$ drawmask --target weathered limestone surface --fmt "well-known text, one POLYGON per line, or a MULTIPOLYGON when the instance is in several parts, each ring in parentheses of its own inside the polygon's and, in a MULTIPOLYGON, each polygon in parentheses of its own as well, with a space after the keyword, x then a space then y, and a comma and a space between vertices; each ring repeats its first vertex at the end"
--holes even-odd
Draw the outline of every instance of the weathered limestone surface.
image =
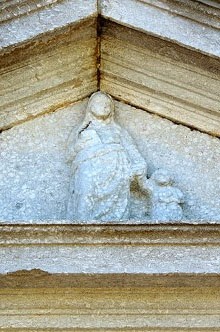
POLYGON ((47 223, 40 225, 33 224, 0 225, 0 327, 5 331, 24 329, 31 331, 59 328, 63 331, 94 330, 107 331, 114 328, 118 331, 152 331, 156 329, 163 331, 199 331, 211 331, 220 329, 219 320, 219 267, 220 247, 219 226, 207 224, 201 225, 110 225, 82 224, 75 225, 59 223, 55 225, 47 223))
POLYGON ((220 9, 218 1, 187 1, 176 0, 178 1, 169 0, 165 1, 161 0, 111 0, 101 0, 99 3, 102 16, 126 26, 132 27, 133 29, 143 31, 161 38, 170 40, 189 48, 195 49, 203 53, 206 53, 212 56, 220 57, 219 32, 219 25, 220 9))
POLYGON ((177 45, 131 29, 107 21, 103 21, 101 44, 101 89, 109 93, 115 97, 152 112, 173 120, 215 135, 220 137, 220 114, 219 109, 220 97, 219 93, 220 89, 220 63, 219 59, 212 58, 187 49, 177 45))
POLYGON ((215 274, 220 273, 220 250, 219 225, 204 224, 190 225, 161 225, 109 224, 98 225, 94 224, 60 224, 46 223, 42 225, 32 224, 0 225, 0 234, 1 260, 0 273, 4 274, 21 270, 39 269, 51 273, 93 273, 97 274, 126 273, 164 274, 171 273, 208 273, 215 274))
POLYGON ((12 290, 8 289, 0 291, 1 320, 0 325, 3 331, 17 331, 24 330, 29 332, 38 330, 42 332, 60 330, 65 332, 74 331, 110 331, 114 330, 121 331, 144 331, 148 332, 159 331, 165 332, 182 331, 219 331, 219 288, 196 289, 191 287, 184 289, 176 287, 174 288, 134 288, 126 289, 120 288, 112 289, 99 287, 96 289, 77 288, 33 289, 22 289, 12 290))
MULTIPOLYGON (((62 109, 57 112, 45 115, 17 126, 1 133, 0 152, 1 157, 0 172, 0 216, 2 220, 31 220, 66 219, 66 207, 69 195, 68 193, 71 174, 70 168, 66 162, 66 156, 67 140, 70 132, 74 126, 78 127, 84 117, 87 100, 62 109)), ((173 175, 177 185, 184 194, 183 219, 192 220, 215 220, 217 223, 220 219, 219 191, 220 187, 219 167, 220 159, 219 139, 189 129, 180 125, 176 125, 169 121, 122 103, 116 103, 116 121, 127 130, 136 143, 148 166, 148 173, 149 177, 157 168, 165 168, 173 175)), ((146 201, 144 196, 134 194, 132 198, 131 213, 131 218, 146 220, 146 201)))
POLYGON ((0 130, 9 128, 19 123, 44 113, 49 112, 87 96, 97 89, 96 66, 96 19, 94 18, 77 25, 67 27, 55 34, 45 36, 41 39, 32 41, 24 46, 22 45, 4 56, 0 57, 1 68, 0 72, 1 78, 1 92, 2 96, 0 104, 0 130))
POLYGON ((7 50, 17 46, 45 33, 51 32, 84 20, 90 17, 97 17, 97 1, 95 0, 84 1, 78 0, 33 0, 29 1, 21 0, 12 0, 6 1, 2 0, 0 6, 0 29, 1 33, 0 48, 1 53, 7 52, 7 50))
POLYGON ((103 43, 101 87, 116 97, 153 112, 219 137, 219 75, 219 4, 214 1, 188 1, 174 0, 163 1, 113 0, 87 1, 59 0, 15 1, 3 1, 0 5, 0 28, 2 37, 0 42, 2 67, 2 76, 1 89, 3 95, 0 113, 0 130, 9 128, 38 114, 55 110, 66 102, 79 100, 95 91, 99 82, 97 69, 100 57, 98 43, 103 43), (109 20, 119 23, 124 34, 111 25, 112 33, 118 34, 121 38, 106 39, 106 32, 101 39, 95 22, 92 31, 85 23, 85 32, 78 31, 78 24, 95 19, 99 14, 109 20), (59 34, 63 42, 71 43, 65 50, 60 48, 60 40, 55 39, 59 34), (45 72, 49 74, 46 86, 43 82, 46 78, 45 72), (37 60, 35 55, 37 48, 40 55, 37 60), (42 39, 46 45, 42 51, 42 39), (156 40, 148 35, 158 36, 156 40), (79 39, 74 48, 75 38, 79 39), (94 39, 88 38, 90 32, 94 39), (131 27, 132 32, 124 27, 131 27), (51 54, 47 47, 51 46, 51 54), (25 54, 25 62, 21 53, 25 54), (21 87, 18 81, 24 83, 21 87), (31 111, 26 105, 31 105, 31 111), (71 91, 71 98, 67 91, 71 91), (176 46, 181 44, 184 48, 176 46), (56 89, 53 88, 56 81, 56 89), (53 42, 48 41, 52 38, 53 42))
POLYGON ((219 288, 212 287, 206 288, 195 288, 191 287, 185 288, 172 287, 172 288, 156 287, 138 288, 99 288, 60 288, 58 285, 56 288, 24 289, 0 289, 0 307, 1 317, 0 326, 3 331, 19 331, 24 330, 29 332, 40 331, 60 331, 64 332, 87 331, 140 331, 152 332, 156 330, 164 332, 183 331, 219 331, 219 288))
POLYGON ((100 77, 102 88, 117 98, 170 119, 218 136, 219 132, 219 35, 219 13, 217 1, 201 1, 101 0, 97 1, 65 0, 8 0, 0 3, 1 93, 0 130, 10 129, 0 135, 0 247, 0 330, 5 331, 113 331, 218 331, 220 327, 219 285, 220 263, 219 229, 220 211, 219 142, 216 138, 200 133, 121 103, 117 103, 117 121, 128 130, 148 164, 148 176, 152 175, 157 168, 166 168, 173 175, 178 186, 184 193, 184 219, 181 224, 151 224, 145 217, 145 201, 143 196, 134 192, 132 199, 132 218, 137 220, 116 224, 112 223, 105 225, 101 221, 91 224, 86 220, 81 224, 56 220, 65 218, 71 172, 66 162, 67 139, 73 126, 81 123, 87 100, 73 104, 97 90, 100 77), (110 20, 143 32, 134 31, 116 24, 104 22, 102 36, 97 36, 97 18, 98 10, 100 14, 110 20), (99 66, 99 40, 102 44, 101 77, 97 71, 99 66))
MULTIPOLYGON (((126 220, 130 219, 131 191, 132 183, 136 183, 138 191, 142 190, 147 197, 152 192, 152 188, 148 186, 146 162, 140 153, 131 137, 125 129, 115 122, 115 104, 111 96, 100 91, 91 95, 87 106, 85 117, 79 127, 70 134, 67 146, 67 160, 71 167, 71 176, 70 181, 67 214, 66 218, 72 220, 96 220, 109 221, 126 220)), ((175 215, 171 212, 168 219, 180 220, 171 217, 175 215)))

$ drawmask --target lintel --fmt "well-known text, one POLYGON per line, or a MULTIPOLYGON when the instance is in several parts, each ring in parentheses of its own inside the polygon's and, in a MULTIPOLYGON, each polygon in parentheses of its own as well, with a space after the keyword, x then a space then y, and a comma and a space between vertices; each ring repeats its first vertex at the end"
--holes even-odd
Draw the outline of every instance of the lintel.
POLYGON ((39 269, 50 274, 141 274, 149 275, 156 274, 164 275, 173 274, 220 274, 220 239, 219 235, 220 229, 219 225, 206 223, 200 224, 131 224, 104 224, 100 225, 94 224, 70 224, 66 223, 50 224, 42 224, 4 224, 0 224, 0 233, 1 261, 0 274, 5 274, 23 270, 39 269))

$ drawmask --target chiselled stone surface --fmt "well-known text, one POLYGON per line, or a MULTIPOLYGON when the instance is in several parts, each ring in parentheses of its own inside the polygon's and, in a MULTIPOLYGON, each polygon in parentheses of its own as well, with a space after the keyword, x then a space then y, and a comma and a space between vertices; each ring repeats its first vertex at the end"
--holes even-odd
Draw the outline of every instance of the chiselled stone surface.
POLYGON ((219 109, 220 97, 219 93, 220 89, 220 63, 219 59, 209 57, 155 37, 124 27, 108 21, 103 21, 101 44, 101 89, 119 99, 127 102, 180 123, 182 123, 213 135, 220 136, 220 114, 219 109))
MULTIPOLYGON (((66 209, 69 198, 69 186, 72 175, 71 167, 66 162, 66 152, 68 138, 73 127, 77 130, 85 115, 87 100, 85 101, 43 116, 15 127, 1 134, 0 195, 0 216, 2 220, 35 220, 66 219, 66 209)), ((175 125, 169 121, 117 102, 116 107, 116 122, 126 129, 134 141, 147 164, 149 178, 157 168, 165 168, 172 176, 177 186, 184 194, 183 219, 192 220, 212 220, 218 222, 220 218, 219 191, 220 186, 219 169, 220 158, 219 153, 219 139, 189 129, 180 125, 175 125)), ((146 210, 147 204, 146 197, 134 188, 132 190, 130 219, 146 220, 146 210)))
POLYGON ((67 27, 62 30, 52 35, 45 36, 38 40, 31 41, 28 44, 19 46, 13 51, 0 57, 1 92, 2 96, 0 104, 0 129, 6 129, 41 114, 55 110, 60 107, 81 99, 89 95, 97 89, 96 64, 96 19, 91 19, 80 24, 67 27))
POLYGON ((136 189, 137 193, 141 191, 143 195, 147 196, 146 201, 146 218, 157 220, 181 220, 183 216, 182 207, 180 206, 184 201, 182 192, 177 188, 174 187, 172 177, 164 170, 156 170, 148 181, 147 176, 147 163, 141 155, 131 137, 125 129, 115 122, 115 107, 114 102, 111 96, 99 91, 93 94, 90 98, 87 106, 85 118, 77 131, 73 130, 68 140, 67 153, 67 160, 71 166, 71 176, 69 190, 69 196, 67 210, 67 219, 72 220, 100 220, 105 221, 128 220, 131 216, 131 192, 132 184, 136 184, 136 189))
POLYGON ((151 211, 150 215, 151 219, 156 220, 161 220, 165 221, 174 220, 178 221, 182 219, 183 216, 182 205, 184 202, 184 195, 179 189, 175 187, 174 182, 171 175, 167 171, 162 169, 158 169, 153 173, 148 181, 148 186, 151 196, 151 211))

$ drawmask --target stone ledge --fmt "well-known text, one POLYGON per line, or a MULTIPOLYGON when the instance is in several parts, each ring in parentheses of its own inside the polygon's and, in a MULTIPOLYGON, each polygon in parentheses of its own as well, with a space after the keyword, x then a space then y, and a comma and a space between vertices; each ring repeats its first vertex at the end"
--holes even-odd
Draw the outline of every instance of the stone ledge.
POLYGON ((47 1, 48 2, 38 0, 37 2, 31 2, 27 7, 27 4, 19 8, 17 4, 13 5, 9 12, 15 12, 15 15, 9 15, 8 19, 4 15, 4 9, 2 12, 3 17, 0 17, 1 34, 0 51, 5 52, 9 48, 13 47, 46 33, 51 32, 69 25, 72 25, 88 18, 97 16, 97 2, 94 0, 86 1, 86 2, 79 0, 47 1))
POLYGON ((0 225, 1 237, 0 243, 1 249, 1 263, 0 274, 22 270, 39 269, 53 274, 61 273, 112 274, 165 274, 216 274, 220 273, 220 225, 176 225, 149 225, 120 225, 116 224, 108 225, 82 225, 76 224, 38 225, 34 224, 26 225, 0 225))
POLYGON ((164 39, 169 40, 189 48, 194 49, 212 56, 220 57, 220 49, 218 44, 219 32, 219 22, 220 10, 218 4, 212 1, 183 1, 179 0, 175 1, 171 0, 166 1, 158 0, 157 1, 147 0, 142 1, 138 0, 100 0, 98 1, 92 0, 84 2, 80 0, 46 0, 28 1, 20 0, 20 6, 16 3, 2 4, 0 8, 1 9, 0 20, 2 38, 0 46, 3 50, 8 47, 22 43, 44 33, 69 25, 89 17, 100 15, 116 22, 164 39), (178 30, 173 27, 178 25, 178 30))
POLYGON ((146 0, 142 1, 138 0, 113 0, 109 2, 108 0, 102 0, 100 3, 102 16, 118 23, 146 33, 154 35, 160 38, 169 40, 184 46, 212 56, 220 57, 220 48, 218 44, 219 34, 219 17, 220 13, 219 9, 209 3, 209 5, 196 1, 174 1, 170 0, 165 2, 163 1, 156 1, 146 0))
POLYGON ((155 287, 137 287, 133 285, 126 287, 119 285, 115 287, 108 286, 105 288, 99 286, 90 288, 81 284, 83 287, 60 287, 57 283, 55 287, 41 288, 30 287, 12 288, 4 288, 0 289, 0 327, 2 331, 46 331, 82 331, 146 331, 150 332, 155 331, 167 332, 182 331, 219 331, 219 288, 215 287, 163 287, 161 284, 155 287))

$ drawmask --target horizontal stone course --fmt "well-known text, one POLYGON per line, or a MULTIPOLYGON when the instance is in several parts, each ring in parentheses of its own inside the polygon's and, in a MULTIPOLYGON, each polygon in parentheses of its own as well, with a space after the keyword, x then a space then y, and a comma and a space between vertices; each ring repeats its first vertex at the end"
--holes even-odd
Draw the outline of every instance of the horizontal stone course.
POLYGON ((161 225, 141 224, 137 225, 133 224, 128 225, 106 224, 101 225, 91 224, 63 224, 49 225, 45 224, 15 225, 0 225, 1 235, 0 241, 1 251, 1 263, 0 274, 22 270, 39 269, 51 273, 88 273, 97 274, 131 273, 158 274, 181 273, 220 273, 219 267, 220 247, 219 235, 220 229, 219 225, 189 225, 168 224, 161 225))

